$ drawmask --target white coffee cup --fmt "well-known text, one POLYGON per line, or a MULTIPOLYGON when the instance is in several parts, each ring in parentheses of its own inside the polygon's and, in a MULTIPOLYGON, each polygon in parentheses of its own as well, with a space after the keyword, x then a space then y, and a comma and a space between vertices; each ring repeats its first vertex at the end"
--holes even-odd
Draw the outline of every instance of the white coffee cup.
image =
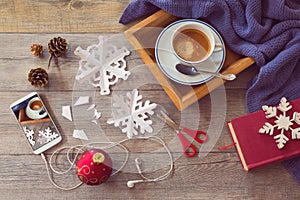
POLYGON ((188 23, 183 23, 176 28, 171 38, 172 45, 172 53, 176 56, 180 63, 187 65, 192 65, 194 66, 201 63, 205 61, 215 52, 222 50, 224 47, 222 44, 216 43, 214 38, 213 31, 209 26, 205 24, 200 21, 188 23))
POLYGON ((28 103, 25 111, 27 116, 31 119, 41 119, 47 116, 47 113, 39 97, 33 97, 28 103))

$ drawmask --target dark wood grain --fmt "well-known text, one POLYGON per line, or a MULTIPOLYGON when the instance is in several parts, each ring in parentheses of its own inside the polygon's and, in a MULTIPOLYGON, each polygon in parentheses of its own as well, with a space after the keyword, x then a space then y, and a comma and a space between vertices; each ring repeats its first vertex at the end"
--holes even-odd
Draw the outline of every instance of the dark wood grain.
MULTIPOLYGON (((79 125, 87 125, 84 120, 77 119, 76 123, 67 120, 61 116, 61 105, 72 105, 75 96, 87 93, 93 95, 98 91, 94 90, 88 91, 74 87, 75 79, 77 73, 79 58, 73 53, 77 46, 84 48, 98 41, 98 35, 123 37, 123 31, 128 28, 118 24, 118 18, 129 0, 98 1, 82 0, 61 1, 5 0, 0 2, 0 96, 0 130, 0 199, 6 200, 11 199, 299 199, 299 187, 288 172, 284 169, 280 163, 265 167, 247 174, 242 169, 234 148, 221 151, 217 148, 233 143, 225 126, 226 120, 246 114, 245 97, 248 83, 258 73, 258 68, 254 66, 240 73, 235 81, 227 83, 196 103, 201 117, 198 122, 199 128, 207 131, 212 121, 212 111, 211 98, 220 92, 225 92, 224 101, 217 109, 226 107, 226 113, 217 113, 226 119, 221 123, 222 128, 211 151, 203 158, 196 157, 188 158, 182 155, 180 147, 172 152, 175 159, 173 175, 161 182, 137 184, 133 190, 126 187, 127 180, 141 179, 133 167, 134 173, 125 170, 110 178, 108 182, 102 185, 94 187, 84 185, 73 191, 62 191, 52 186, 48 178, 44 163, 40 156, 33 154, 14 118, 8 106, 17 99, 33 91, 38 91, 41 95, 63 137, 62 143, 46 152, 47 159, 58 147, 78 145, 84 143, 72 137, 73 130, 79 125), (37 67, 42 67, 46 68, 49 55, 46 49, 42 58, 33 57, 30 53, 30 46, 34 43, 41 43, 46 47, 48 41, 58 35, 66 38, 69 43, 69 50, 65 57, 58 59, 59 67, 55 67, 53 62, 48 72, 50 77, 50 82, 45 88, 39 89, 33 88, 27 80, 27 75, 30 69, 37 67)), ((128 81, 111 88, 113 92, 124 91, 130 91, 137 84, 142 95, 154 101, 160 101, 176 121, 181 119, 181 114, 172 103, 159 84, 155 83, 150 71, 145 68, 142 74, 134 74, 135 82, 128 81)), ((125 138, 119 129, 105 123, 105 119, 110 115, 110 103, 104 98, 100 106, 104 116, 100 119, 99 124, 114 142, 125 138)), ((142 152, 147 152, 151 147, 156 148, 159 144, 148 144, 146 140, 137 142, 127 142, 126 146, 131 150, 130 159, 140 156, 142 152)), ((121 44, 127 46, 132 52, 127 59, 129 69, 134 71, 136 66, 143 66, 143 62, 136 51, 131 47, 128 41, 124 39, 121 44)), ((53 176, 60 185, 69 186, 78 183, 76 174, 72 171, 65 176, 59 175, 53 176)), ((167 142, 175 137, 173 130, 168 127, 163 127, 159 135, 167 142)), ((166 164, 161 169, 145 173, 150 177, 156 177, 169 169, 166 164)), ((144 169, 161 164, 160 160, 148 158, 149 166, 143 166, 144 169)), ((167 155, 163 152, 152 152, 151 157, 167 155)), ((185 123, 191 121, 196 116, 186 116, 185 123)), ((120 158, 125 154, 113 152, 113 156, 120 158)), ((66 162, 60 162, 61 167, 67 167, 66 162)))

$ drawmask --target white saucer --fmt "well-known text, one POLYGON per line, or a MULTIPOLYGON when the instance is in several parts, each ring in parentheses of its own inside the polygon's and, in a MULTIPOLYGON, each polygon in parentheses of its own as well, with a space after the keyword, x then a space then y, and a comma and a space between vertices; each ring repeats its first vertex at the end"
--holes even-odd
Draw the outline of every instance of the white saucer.
MULTIPOLYGON (((210 25, 204 22, 198 20, 192 19, 183 19, 185 20, 180 20, 173 23, 166 27, 160 34, 156 42, 155 48, 155 52, 156 60, 160 68, 164 74, 172 80, 181 84, 188 85, 197 85, 208 81, 213 77, 212 75, 202 74, 191 76, 185 75, 177 71, 175 67, 179 62, 175 55, 171 52, 171 37, 177 27, 182 24, 187 23, 189 24, 194 23, 200 23, 205 25, 209 27, 213 32, 216 43, 221 43, 225 47, 225 45, 222 38, 218 32, 210 25)), ((213 53, 211 57, 202 63, 200 64, 199 68, 208 71, 215 72, 219 72, 223 65, 225 60, 225 48, 222 49, 224 50, 218 51, 213 53)))

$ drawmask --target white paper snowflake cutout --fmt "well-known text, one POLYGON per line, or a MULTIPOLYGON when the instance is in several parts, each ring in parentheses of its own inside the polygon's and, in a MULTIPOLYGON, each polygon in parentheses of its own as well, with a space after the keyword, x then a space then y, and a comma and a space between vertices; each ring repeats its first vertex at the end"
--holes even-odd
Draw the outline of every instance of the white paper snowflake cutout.
POLYGON ((40 136, 39 141, 41 144, 52 141, 53 140, 59 136, 56 132, 53 132, 50 128, 50 127, 46 128, 45 130, 39 131, 39 136, 38 134, 39 138, 40 136))
POLYGON ((79 62, 79 71, 76 77, 75 76, 76 80, 80 80, 88 76, 91 80, 91 84, 95 87, 100 87, 100 95, 106 95, 110 94, 110 86, 116 84, 119 79, 127 80, 127 79, 130 74, 130 72, 126 70, 127 64, 125 58, 127 56, 130 54, 126 47, 118 48, 115 46, 110 44, 101 36, 99 36, 99 43, 90 46, 85 50, 78 46, 73 53, 81 58, 79 62))
POLYGON ((115 128, 121 126, 123 133, 127 133, 127 138, 131 138, 135 135, 137 135, 140 131, 143 135, 145 132, 152 133, 153 129, 151 126, 152 121, 149 116, 154 114, 154 110, 158 104, 152 103, 147 99, 143 104, 142 99, 142 95, 139 95, 137 89, 135 89, 127 93, 127 97, 120 95, 115 95, 113 98, 112 118, 106 121, 109 124, 114 124, 115 128))
POLYGON ((35 145, 34 136, 34 130, 31 130, 26 127, 23 127, 23 129, 25 133, 25 135, 30 144, 33 146, 35 145))
POLYGON ((289 140, 289 138, 284 134, 290 130, 292 137, 293 140, 298 139, 300 139, 300 127, 298 128, 294 128, 290 127, 295 123, 292 122, 294 122, 299 125, 300 125, 300 113, 296 112, 293 112, 293 115, 291 119, 291 117, 286 115, 286 112, 290 110, 292 107, 285 97, 283 97, 280 101, 279 105, 278 107, 266 106, 267 105, 262 106, 262 108, 265 112, 266 116, 267 119, 274 118, 276 119, 273 124, 266 122, 265 123, 261 129, 260 127, 259 133, 263 134, 267 134, 271 136, 274 134, 275 129, 279 130, 281 132, 273 137, 275 140, 279 149, 282 149, 289 140), (277 110, 281 111, 282 115, 281 113, 278 117, 277 114, 277 110))

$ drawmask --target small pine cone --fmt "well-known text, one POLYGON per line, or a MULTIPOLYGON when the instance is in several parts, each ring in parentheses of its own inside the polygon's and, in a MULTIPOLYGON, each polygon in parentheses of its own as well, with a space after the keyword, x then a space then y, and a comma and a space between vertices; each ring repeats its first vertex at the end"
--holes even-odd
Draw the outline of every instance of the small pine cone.
POLYGON ((33 56, 41 56, 43 53, 43 46, 40 44, 33 44, 31 47, 31 52, 33 56))
POLYGON ((66 39, 59 37, 54 37, 53 40, 52 38, 48 44, 48 49, 50 54, 55 57, 59 57, 63 56, 66 52, 68 48, 68 43, 67 45, 66 39))
POLYGON ((28 81, 32 83, 30 84, 36 87, 44 87, 48 82, 48 73, 42 68, 37 68, 35 69, 31 69, 28 75, 28 81))
POLYGON ((63 56, 66 52, 68 49, 68 45, 66 41, 66 39, 59 37, 54 37, 53 40, 52 38, 48 44, 48 50, 51 55, 48 62, 48 68, 49 70, 51 60, 53 57, 57 58, 63 56))

